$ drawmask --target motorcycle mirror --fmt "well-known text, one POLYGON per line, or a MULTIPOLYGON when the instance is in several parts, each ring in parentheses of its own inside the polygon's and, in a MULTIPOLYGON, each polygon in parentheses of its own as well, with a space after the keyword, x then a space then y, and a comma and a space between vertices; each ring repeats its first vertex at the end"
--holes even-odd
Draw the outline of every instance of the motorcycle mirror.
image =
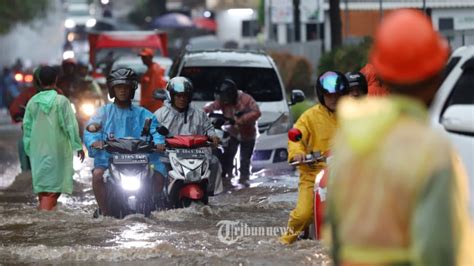
POLYGON ((157 132, 162 135, 166 137, 167 136, 169 135, 169 131, 165 126, 161 126, 157 128, 157 132))
POLYGON ((168 100, 168 96, 166 90, 160 89, 155 89, 153 93, 153 97, 155 100, 159 100, 164 101, 168 100))
POLYGON ((141 136, 146 136, 150 134, 150 128, 152 120, 149 118, 148 117, 145 121, 143 129, 141 133, 141 136))
POLYGON ((295 142, 299 142, 302 138, 302 133, 299 129, 295 128, 291 128, 288 132, 288 137, 290 141, 295 142))
POLYGON ((95 133, 101 130, 101 125, 98 123, 92 123, 90 124, 86 127, 87 132, 95 133))

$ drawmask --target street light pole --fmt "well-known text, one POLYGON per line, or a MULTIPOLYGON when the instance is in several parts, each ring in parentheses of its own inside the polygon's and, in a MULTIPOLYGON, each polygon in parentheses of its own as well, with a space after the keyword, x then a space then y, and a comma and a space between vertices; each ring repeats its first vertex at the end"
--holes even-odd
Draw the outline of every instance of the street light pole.
POLYGON ((379 0, 379 11, 380 19, 381 21, 383 17, 383 13, 382 0, 379 0))

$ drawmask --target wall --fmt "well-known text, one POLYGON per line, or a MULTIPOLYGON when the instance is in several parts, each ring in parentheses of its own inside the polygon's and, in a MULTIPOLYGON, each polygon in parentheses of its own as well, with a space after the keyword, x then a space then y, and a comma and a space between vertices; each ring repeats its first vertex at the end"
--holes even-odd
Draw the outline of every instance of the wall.
POLYGON ((239 10, 241 11, 235 11, 239 9, 233 9, 233 11, 226 10, 218 11, 216 15, 216 20, 218 27, 217 31, 217 35, 218 39, 225 42, 228 41, 235 41, 242 45, 247 41, 242 38, 242 20, 251 20, 256 19, 257 15, 256 11, 253 10, 251 14, 249 11, 251 9, 246 9, 247 11, 239 10))

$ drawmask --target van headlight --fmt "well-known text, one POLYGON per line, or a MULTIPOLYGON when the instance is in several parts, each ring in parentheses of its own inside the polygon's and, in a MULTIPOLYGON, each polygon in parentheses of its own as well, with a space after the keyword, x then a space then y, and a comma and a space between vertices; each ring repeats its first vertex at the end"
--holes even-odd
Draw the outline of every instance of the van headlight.
POLYGON ((95 26, 96 24, 96 19, 92 18, 90 19, 88 19, 86 23, 86 27, 90 28, 95 26))
POLYGON ((288 114, 284 114, 284 112, 270 127, 267 132, 268 135, 272 135, 283 134, 287 133, 289 128, 290 128, 290 119, 288 114))
POLYGON ((71 29, 69 28, 74 28, 76 25, 75 21, 71 19, 66 19, 64 24, 66 28, 71 29))

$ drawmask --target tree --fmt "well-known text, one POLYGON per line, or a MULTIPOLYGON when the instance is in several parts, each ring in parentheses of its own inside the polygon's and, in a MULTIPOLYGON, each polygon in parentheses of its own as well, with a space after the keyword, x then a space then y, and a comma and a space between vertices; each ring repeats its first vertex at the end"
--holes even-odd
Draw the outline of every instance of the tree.
POLYGON ((26 0, 18 1, 4 0, 0 0, 0 35, 7 34, 16 24, 23 23, 28 23, 38 18, 45 16, 47 12, 50 7, 50 0, 26 0))
POLYGON ((329 1, 330 7, 330 11, 329 9, 330 16, 331 38, 331 48, 334 49, 341 46, 342 44, 342 23, 340 15, 340 1, 338 0, 331 0, 329 1))
POLYGON ((128 17, 130 21, 136 24, 141 26, 145 26, 147 24, 146 17, 154 18, 163 14, 167 11, 166 8, 166 0, 142 0, 140 1, 135 1, 135 6, 134 10, 130 13, 128 17))

